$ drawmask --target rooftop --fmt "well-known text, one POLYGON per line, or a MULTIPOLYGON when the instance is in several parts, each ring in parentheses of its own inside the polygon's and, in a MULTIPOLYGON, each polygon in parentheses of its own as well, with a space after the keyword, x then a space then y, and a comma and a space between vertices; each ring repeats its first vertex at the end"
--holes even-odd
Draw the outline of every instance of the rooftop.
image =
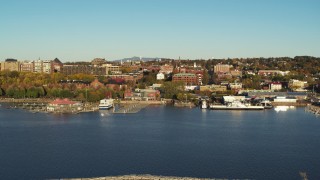
POLYGON ((195 77, 195 74, 189 73, 177 73, 179 74, 174 74, 174 77, 179 77, 186 76, 195 77))

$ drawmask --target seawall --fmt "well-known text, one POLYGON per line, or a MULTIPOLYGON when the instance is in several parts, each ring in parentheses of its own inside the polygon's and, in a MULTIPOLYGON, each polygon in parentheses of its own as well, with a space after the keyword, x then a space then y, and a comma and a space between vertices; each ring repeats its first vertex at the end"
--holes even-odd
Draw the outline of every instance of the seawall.
POLYGON ((80 178, 62 179, 63 180, 227 180, 225 179, 205 178, 201 178, 183 177, 163 176, 144 175, 143 175, 126 175, 122 176, 111 176, 105 177, 87 178, 80 178))

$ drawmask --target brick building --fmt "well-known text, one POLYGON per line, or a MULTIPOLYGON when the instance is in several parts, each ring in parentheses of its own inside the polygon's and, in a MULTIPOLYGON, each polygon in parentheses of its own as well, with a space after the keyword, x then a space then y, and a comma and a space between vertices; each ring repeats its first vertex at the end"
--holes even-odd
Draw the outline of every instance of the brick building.
POLYGON ((195 74, 189 73, 177 73, 179 74, 174 74, 172 80, 174 82, 181 82, 181 81, 186 83, 186 85, 198 85, 198 78, 195 74))

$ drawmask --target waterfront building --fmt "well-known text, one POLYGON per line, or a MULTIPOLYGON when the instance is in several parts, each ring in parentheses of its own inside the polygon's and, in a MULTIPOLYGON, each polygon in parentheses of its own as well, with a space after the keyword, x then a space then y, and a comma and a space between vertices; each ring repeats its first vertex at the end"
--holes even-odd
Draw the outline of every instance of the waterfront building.
POLYGON ((198 83, 198 79, 196 75, 191 73, 177 73, 179 74, 174 74, 173 77, 172 81, 175 82, 183 82, 187 85, 197 85, 198 83))
POLYGON ((3 70, 16 71, 20 71, 20 62, 17 61, 17 59, 7 59, 3 62, 1 62, 1 68, 2 72, 3 70))
POLYGON ((78 112, 82 110, 83 108, 83 104, 78 102, 72 101, 66 98, 64 99, 57 99, 49 103, 48 103, 47 107, 47 111, 50 112, 63 113, 67 113, 78 112))

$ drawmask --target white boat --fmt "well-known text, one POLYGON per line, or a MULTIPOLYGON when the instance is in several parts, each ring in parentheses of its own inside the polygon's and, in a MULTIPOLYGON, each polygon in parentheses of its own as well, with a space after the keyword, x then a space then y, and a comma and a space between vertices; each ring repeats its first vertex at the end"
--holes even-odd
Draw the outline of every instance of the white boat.
POLYGON ((201 108, 203 109, 207 109, 208 108, 207 101, 206 100, 202 100, 201 103, 201 108))
POLYGON ((253 106, 249 104, 245 104, 239 101, 232 101, 234 102, 229 102, 224 105, 210 105, 210 109, 215 110, 264 110, 264 107, 262 106, 253 106))
POLYGON ((101 101, 100 99, 99 110, 104 110, 109 109, 113 107, 114 101, 113 99, 102 99, 101 101))
POLYGON ((277 106, 274 108, 276 112, 283 111, 287 111, 289 108, 289 106, 277 106))

